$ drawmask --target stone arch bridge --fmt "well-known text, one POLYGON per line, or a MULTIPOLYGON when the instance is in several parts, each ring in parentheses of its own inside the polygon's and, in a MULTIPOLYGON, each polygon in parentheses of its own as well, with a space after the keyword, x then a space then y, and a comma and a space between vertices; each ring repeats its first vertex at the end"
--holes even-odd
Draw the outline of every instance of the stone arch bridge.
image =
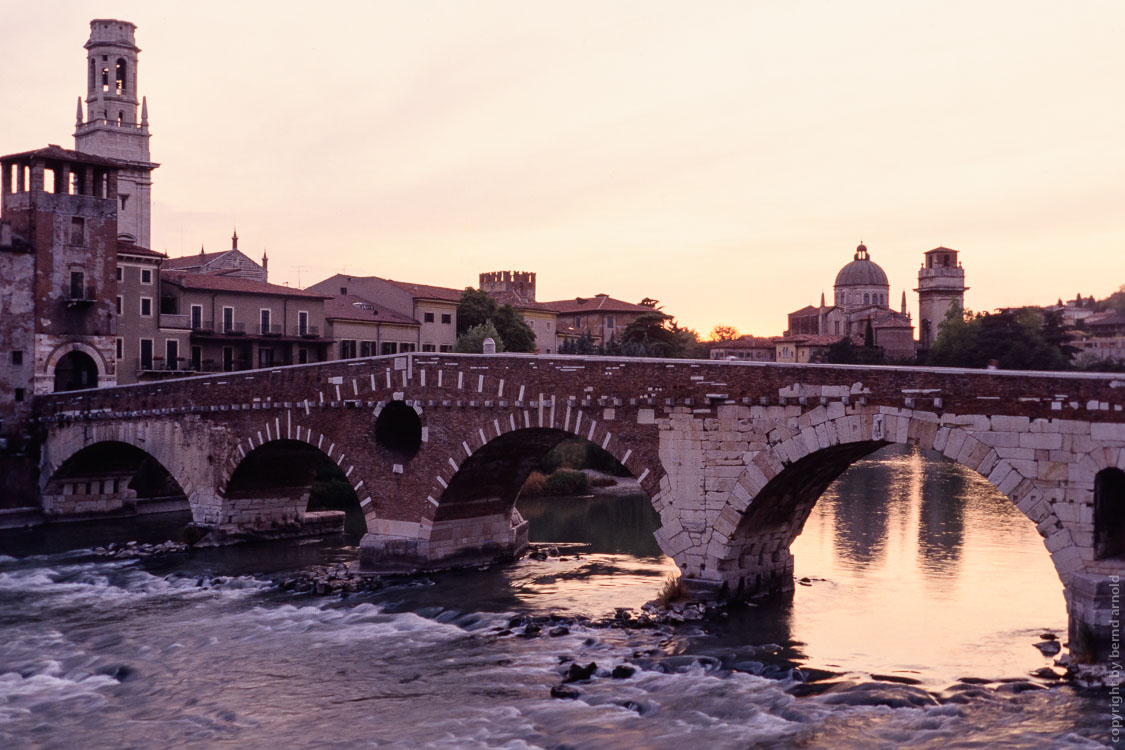
POLYGON ((662 519, 656 539, 692 587, 704 594, 767 592, 792 588, 791 546, 822 491, 854 461, 890 443, 910 443, 936 451, 984 476, 1035 523, 1065 587, 1073 637, 1108 644, 1112 589, 1125 567, 1125 376, 703 361, 416 353, 198 377, 37 397, 36 410, 44 432, 40 479, 45 512, 64 512, 96 491, 119 495, 139 456, 156 462, 170 473, 189 500, 196 522, 225 529, 302 522, 311 478, 308 467, 327 456, 341 466, 361 503, 369 528, 361 546, 361 564, 368 569, 419 569, 518 556, 526 546, 526 524, 514 508, 519 488, 542 454, 569 435, 582 436, 610 452, 638 479, 662 519))

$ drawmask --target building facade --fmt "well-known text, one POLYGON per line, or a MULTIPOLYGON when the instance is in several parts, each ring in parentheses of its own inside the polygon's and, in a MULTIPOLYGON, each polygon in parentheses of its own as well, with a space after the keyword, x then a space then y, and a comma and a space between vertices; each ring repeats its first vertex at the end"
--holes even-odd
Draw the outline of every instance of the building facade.
POLYGON ((565 340, 576 341, 583 336, 588 336, 597 347, 611 340, 620 340, 627 326, 642 315, 653 313, 655 308, 615 299, 604 293, 600 293, 590 298, 577 297, 573 299, 553 301, 543 303, 557 313, 557 339, 556 350, 565 340))
POLYGON ((479 289, 488 293, 501 305, 511 305, 523 318, 535 335, 535 353, 550 354, 557 351, 557 311, 549 304, 536 302, 536 274, 532 272, 508 271, 479 273, 479 289))

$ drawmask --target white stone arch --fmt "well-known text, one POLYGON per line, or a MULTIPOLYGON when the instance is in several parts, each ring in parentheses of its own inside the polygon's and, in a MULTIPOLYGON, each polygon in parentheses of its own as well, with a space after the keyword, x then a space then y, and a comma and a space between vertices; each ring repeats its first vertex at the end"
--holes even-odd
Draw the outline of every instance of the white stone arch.
POLYGON ((178 459, 176 446, 165 440, 148 440, 144 431, 132 425, 114 422, 88 424, 76 423, 51 430, 41 455, 39 479, 39 489, 42 493, 65 465, 83 451, 98 445, 109 443, 121 443, 146 454, 159 464, 176 482, 187 499, 194 518, 198 521, 197 504, 201 482, 187 471, 183 462, 178 459))
POLYGON ((45 383, 49 381, 53 383, 56 368, 63 357, 71 352, 78 351, 92 358, 97 368, 99 387, 116 384, 116 372, 110 373, 109 365, 99 350, 82 341, 71 341, 59 344, 51 351, 45 361, 44 370, 38 375, 45 383))
MULTIPOLYGON (((1082 544, 1073 533, 1082 526, 1068 521, 1080 515, 1081 505, 1092 505, 1092 480, 1087 499, 1080 490, 1068 489, 1065 474, 1060 481, 1047 481, 1028 474, 1026 463, 1007 459, 987 442, 995 438, 977 439, 992 430, 976 430, 971 426, 988 424, 988 417, 964 418, 964 424, 940 421, 935 414, 902 409, 885 412, 847 415, 827 420, 769 445, 756 456, 739 477, 707 540, 707 566, 715 582, 733 586, 731 579, 737 576, 742 544, 735 534, 748 532, 739 525, 759 494, 799 460, 838 446, 869 446, 873 449, 894 443, 910 443, 939 453, 981 475, 1017 506, 1037 527, 1064 586, 1073 574, 1086 571, 1092 561, 1092 544, 1082 544)), ((805 521, 803 516, 786 532, 760 542, 760 553, 783 566, 793 561, 787 550, 805 521)), ((803 509, 806 517, 816 500, 803 509)), ((1098 465, 1090 456, 1090 464, 1098 465)))

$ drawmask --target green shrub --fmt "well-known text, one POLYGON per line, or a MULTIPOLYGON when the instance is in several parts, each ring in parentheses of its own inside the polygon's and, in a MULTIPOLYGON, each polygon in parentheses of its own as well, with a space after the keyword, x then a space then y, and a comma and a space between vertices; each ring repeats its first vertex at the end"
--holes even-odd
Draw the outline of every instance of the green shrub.
POLYGON ((585 472, 568 469, 558 469, 546 479, 544 493, 551 495, 574 495, 583 494, 588 491, 588 479, 585 472))

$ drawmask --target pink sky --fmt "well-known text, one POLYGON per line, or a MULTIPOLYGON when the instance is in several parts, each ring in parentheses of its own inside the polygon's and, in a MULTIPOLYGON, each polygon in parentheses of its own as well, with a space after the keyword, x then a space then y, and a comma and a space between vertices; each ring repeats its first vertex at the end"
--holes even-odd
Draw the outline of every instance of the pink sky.
POLYGON ((1120 90, 1125 61, 1125 4, 1112 0, 1084 2, 799 2, 360 2, 346 4, 90 2, 68 1, 5 6, 0 54, 5 79, 0 150, 11 153, 53 143, 71 147, 76 96, 84 93, 84 44, 93 17, 115 17, 138 24, 140 92, 148 96, 154 161, 153 247, 174 254, 227 248, 234 225, 248 254, 270 253, 271 281, 310 284, 340 270, 457 287, 476 284, 478 271, 536 270, 541 300, 605 293, 632 301, 654 296, 679 320, 705 334, 718 322, 764 336, 782 331, 786 312, 818 301, 861 238, 890 277, 894 304, 906 288, 910 311, 921 252, 942 244, 962 251, 973 309, 1047 302, 1079 293, 1104 297, 1125 283, 1125 104, 1120 90))

